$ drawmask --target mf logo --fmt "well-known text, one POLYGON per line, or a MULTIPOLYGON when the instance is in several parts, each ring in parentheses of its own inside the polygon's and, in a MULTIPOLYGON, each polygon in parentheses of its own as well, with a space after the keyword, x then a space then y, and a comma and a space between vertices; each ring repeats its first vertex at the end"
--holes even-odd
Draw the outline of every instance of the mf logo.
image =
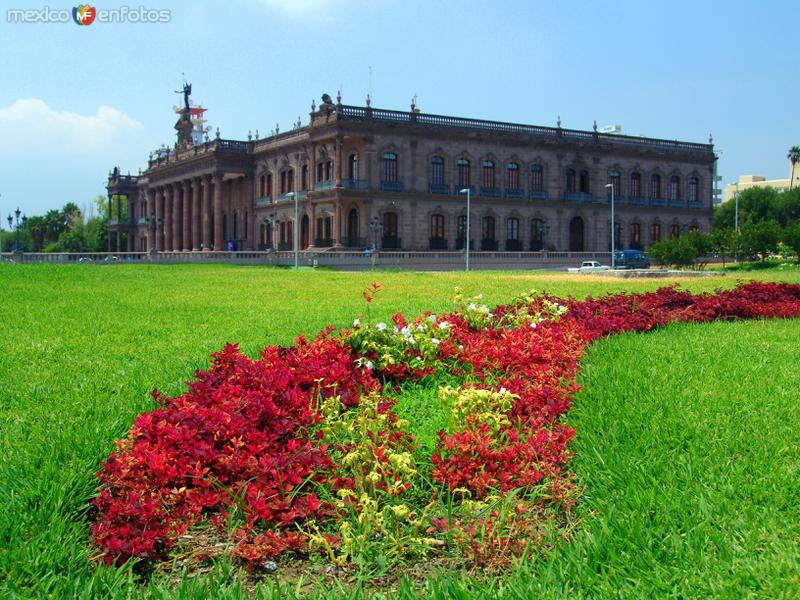
POLYGON ((89 26, 95 20, 96 14, 96 9, 88 5, 79 5, 73 8, 72 13, 73 19, 77 25, 89 26))

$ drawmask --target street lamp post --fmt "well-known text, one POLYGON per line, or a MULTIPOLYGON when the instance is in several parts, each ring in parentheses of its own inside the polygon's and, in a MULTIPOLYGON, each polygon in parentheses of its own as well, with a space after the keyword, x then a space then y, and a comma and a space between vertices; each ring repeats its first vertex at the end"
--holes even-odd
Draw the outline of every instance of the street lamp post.
POLYGON ((605 185, 605 188, 609 188, 611 191, 611 202, 610 200, 611 208, 611 269, 613 270, 615 267, 615 230, 614 201, 614 187, 612 183, 610 183, 605 185))
MULTIPOLYGON (((15 253, 18 254, 20 253, 19 242, 19 235, 21 226, 20 223, 20 218, 21 212, 18 206, 14 213, 16 219, 15 223, 11 214, 8 215, 7 220, 9 224, 9 230, 13 230, 16 229, 15 246, 15 253)), ((22 215, 22 220, 23 224, 27 222, 27 217, 24 215, 22 215)))
POLYGON ((735 184, 735 190, 734 194, 735 200, 735 231, 739 231, 739 198, 738 181, 735 184))
POLYGON ((372 235, 372 253, 373 257, 377 250, 378 244, 377 245, 378 236, 383 227, 383 223, 381 221, 378 217, 374 217, 370 220, 369 227, 370 231, 372 235))
POLYGON ((467 200, 466 209, 466 229, 465 236, 466 234, 465 247, 465 271, 469 271, 469 261, 471 240, 470 235, 470 215, 471 193, 470 187, 459 190, 459 194, 466 193, 467 200))
POLYGON ((294 214, 293 237, 294 263, 294 268, 299 269, 299 241, 298 237, 299 227, 298 223, 299 209, 299 196, 297 191, 287 192, 286 197, 292 197, 294 200, 294 214))
POLYGON ((151 246, 150 250, 151 258, 152 259, 156 258, 157 254, 157 245, 156 241, 157 231, 158 226, 163 223, 163 219, 157 216, 153 209, 150 216, 146 219, 150 222, 149 223, 151 235, 151 246))

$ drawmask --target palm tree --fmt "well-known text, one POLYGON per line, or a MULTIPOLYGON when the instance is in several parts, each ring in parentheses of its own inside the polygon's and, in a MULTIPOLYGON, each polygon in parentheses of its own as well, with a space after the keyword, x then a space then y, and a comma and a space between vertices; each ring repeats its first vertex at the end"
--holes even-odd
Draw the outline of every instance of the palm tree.
POLYGON ((800 146, 794 146, 790 148, 787 157, 791 163, 790 189, 792 189, 794 177, 794 171, 796 163, 800 161, 800 146))

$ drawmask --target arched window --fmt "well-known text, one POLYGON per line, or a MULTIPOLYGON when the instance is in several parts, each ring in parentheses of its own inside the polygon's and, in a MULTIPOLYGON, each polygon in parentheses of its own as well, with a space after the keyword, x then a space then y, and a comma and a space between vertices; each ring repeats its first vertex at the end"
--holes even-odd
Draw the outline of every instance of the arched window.
POLYGON ((324 170, 325 166, 324 162, 321 162, 317 164, 317 182, 322 182, 324 179, 324 170))
POLYGON ((689 182, 689 196, 688 198, 689 202, 698 202, 698 191, 699 183, 697 177, 692 177, 689 182))
POLYGON ((543 220, 538 218, 531 221, 531 251, 540 251, 544 249, 544 244, 545 224, 543 220))
POLYGON ((359 178, 358 167, 358 153, 351 153, 348 159, 348 178, 351 180, 355 180, 359 178))
POLYGON ((301 190, 306 191, 308 188, 308 173, 309 169, 307 164, 302 166, 301 171, 301 190))
POLYGON ((482 221, 482 236, 484 240, 488 240, 495 241, 495 218, 492 216, 485 216, 482 221))
POLYGON ((661 189, 661 176, 657 174, 652 174, 650 182, 650 198, 657 199, 662 198, 661 189))
POLYGON ((359 217, 357 208, 352 208, 348 214, 347 236, 348 240, 347 246, 353 247, 359 245, 359 217))
POLYGON ((576 174, 575 170, 570 168, 566 172, 566 193, 574 193, 576 190, 576 174))
POLYGON ((281 171, 280 176, 280 194, 282 195, 286 193, 287 193, 287 172, 285 171, 281 171))
POLYGON ((486 188, 495 188, 495 163, 490 160, 484 160, 482 166, 482 186, 486 188))
POLYGON ((679 224, 678 223, 674 223, 671 227, 670 232, 670 234, 672 238, 679 238, 680 236, 681 229, 679 224))
POLYGON ((398 182, 397 154, 393 152, 385 152, 383 155, 382 181, 387 182, 398 182))
POLYGON ((290 193, 294 191, 294 170, 290 168, 287 172, 287 193, 290 193))
POLYGON ((696 233, 700 232, 700 228, 699 225, 695 224, 693 224, 689 226, 689 232, 693 232, 696 233))
POLYGON ((386 238, 397 238, 398 234, 398 217, 397 213, 391 212, 386 212, 383 217, 383 236, 386 238))
POLYGON ((466 188, 471 185, 470 166, 470 161, 466 159, 459 159, 456 164, 457 164, 457 168, 458 184, 459 189, 466 188))
POLYGON ((530 191, 535 192, 543 192, 543 167, 538 164, 534 164, 531 168, 531 174, 530 191))
POLYGON ((259 197, 263 197, 267 196, 266 189, 266 177, 265 175, 261 175, 259 182, 259 197))
MULTIPOLYGON (((457 249, 461 250, 466 247, 467 227, 467 219, 466 215, 460 215, 457 220, 457 249)), ((470 243, 470 248, 472 248, 474 244, 470 243)))
POLYGON ((515 162, 511 162, 506 165, 507 185, 508 189, 515 191, 519 190, 520 186, 520 180, 519 173, 520 171, 519 164, 515 162))
POLYGON ((622 196, 621 180, 621 176, 620 172, 615 170, 609 173, 609 182, 612 186, 613 193, 616 198, 622 196))
POLYGON ((431 216, 431 230, 430 237, 434 239, 443 239, 445 235, 445 219, 443 215, 439 214, 435 214, 431 216))
POLYGON ((651 244, 657 242, 661 240, 661 225, 658 223, 652 223, 650 230, 650 240, 651 244))
POLYGON ((631 238, 630 247, 633 249, 642 250, 642 239, 641 224, 637 223, 633 223, 631 226, 631 238))
POLYGON ((431 184, 436 185, 444 185, 444 159, 439 156, 434 156, 431 160, 431 184))
POLYGON ((590 185, 589 174, 587 170, 582 170, 580 174, 579 189, 580 193, 590 193, 590 185))
POLYGON ((584 252, 584 220, 580 217, 576 216, 569 222, 569 251, 574 252, 584 252))
POLYGON ((332 160, 328 160, 325 164, 325 176, 326 180, 331 180, 333 177, 333 162, 332 160))
POLYGON ((515 217, 507 218, 506 225, 506 244, 505 251, 521 251, 522 249, 519 237, 519 219, 515 217))
POLYGON ((674 175, 670 177, 669 200, 676 201, 680 199, 680 177, 674 175))
POLYGON ((630 176, 630 196, 636 198, 642 197, 641 174, 637 172, 633 172, 630 176))

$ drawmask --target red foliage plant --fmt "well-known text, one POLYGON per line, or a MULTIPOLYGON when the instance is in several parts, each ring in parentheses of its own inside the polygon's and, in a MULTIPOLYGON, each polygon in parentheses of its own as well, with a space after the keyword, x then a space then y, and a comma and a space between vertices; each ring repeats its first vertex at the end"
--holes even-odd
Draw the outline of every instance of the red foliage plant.
MULTIPOLYGON (((130 558, 161 559, 188 528, 204 519, 233 529, 231 536, 241 559, 252 561, 305 548, 307 540, 297 527, 312 518, 317 522, 338 517, 319 489, 333 492, 349 483, 337 476, 334 457, 342 454, 322 433, 318 408, 323 400, 337 395, 344 407, 355 407, 363 395, 381 392, 382 382, 361 364, 372 357, 356 354, 346 343, 347 331, 335 338, 329 329, 310 341, 300 337, 293 347, 267 346, 256 360, 244 356, 234 344, 213 355, 210 370, 197 373, 187 392, 173 399, 154 391, 159 407, 137 417, 128 435, 102 465, 92 535, 100 557, 107 563, 119 564, 130 558)), ((800 285, 751 283, 724 292, 696 295, 670 287, 646 294, 621 294, 594 299, 561 301, 569 310, 559 319, 501 327, 502 318, 521 307, 497 307, 494 311, 498 326, 474 327, 459 314, 439 316, 437 323, 447 322, 448 336, 438 347, 438 359, 445 370, 468 377, 486 389, 511 391, 515 398, 500 428, 478 425, 441 433, 430 466, 432 478, 451 490, 464 489, 475 498, 549 483, 556 499, 565 484, 573 430, 558 420, 570 408, 579 361, 587 345, 602 336, 627 331, 647 331, 670 322, 800 316, 800 285)), ((379 374, 392 383, 432 373, 407 364, 397 364, 393 371, 379 374)), ((363 292, 368 303, 382 288, 375 283, 363 292)), ((399 329, 408 321, 398 312, 392 320, 399 329)), ((388 402, 380 410, 392 411, 388 402)))

